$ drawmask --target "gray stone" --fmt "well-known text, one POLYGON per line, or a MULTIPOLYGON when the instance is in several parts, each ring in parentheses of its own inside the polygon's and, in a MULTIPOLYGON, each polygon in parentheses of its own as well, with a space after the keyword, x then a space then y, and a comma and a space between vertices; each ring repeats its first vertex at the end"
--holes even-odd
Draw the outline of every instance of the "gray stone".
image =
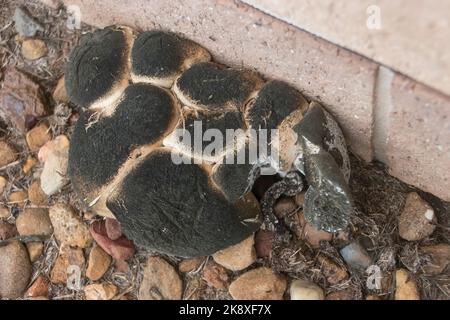
POLYGON ((31 37, 35 36, 38 31, 44 31, 43 26, 39 23, 27 12, 21 8, 16 8, 13 18, 17 32, 21 35, 27 37, 31 37))

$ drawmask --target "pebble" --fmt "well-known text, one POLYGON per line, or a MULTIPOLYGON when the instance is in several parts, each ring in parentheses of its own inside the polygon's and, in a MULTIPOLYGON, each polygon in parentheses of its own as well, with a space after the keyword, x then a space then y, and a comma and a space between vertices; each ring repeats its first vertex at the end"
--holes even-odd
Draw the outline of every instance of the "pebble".
POLYGON ((27 287, 31 276, 31 265, 26 248, 23 244, 17 241, 14 241, 4 246, 0 247, 0 297, 13 299, 21 296, 27 287))
POLYGON ((423 246, 419 249, 420 253, 427 256, 429 258, 424 260, 422 268, 425 273, 431 275, 435 275, 443 273, 446 268, 450 265, 450 245, 446 244, 438 244, 434 245, 423 246))
POLYGON ((305 198, 305 192, 300 192, 302 193, 297 194, 294 199, 295 199, 295 202, 298 207, 302 207, 302 209, 304 204, 305 198))
POLYGON ((22 172, 23 170, 24 175, 28 174, 38 163, 37 159, 32 156, 28 156, 25 162, 22 167, 22 172))
POLYGON ((26 246, 29 254, 30 260, 31 262, 35 262, 42 256, 44 249, 44 243, 42 242, 37 241, 35 242, 30 242, 26 243, 26 246))
POLYGON ((206 265, 203 270, 203 278, 209 286, 217 289, 226 290, 228 286, 228 282, 229 278, 226 269, 220 265, 210 260, 206 265))
POLYGON ((96 221, 92 223, 89 230, 90 230, 92 236, 99 246, 107 252, 112 257, 117 260, 128 260, 134 255, 135 251, 135 247, 133 241, 129 240, 123 235, 118 239, 112 240, 107 236, 105 222, 103 221, 96 221))
POLYGON ((290 288, 290 296, 291 300, 324 300, 324 294, 323 289, 314 283, 310 281, 299 279, 297 279, 292 281, 290 288))
POLYGON ((27 132, 26 137, 26 141, 28 146, 31 151, 37 151, 49 141, 50 141, 52 137, 50 131, 49 125, 45 122, 41 122, 29 131, 27 132))
POLYGON ((22 56, 27 60, 36 60, 44 56, 47 52, 47 47, 44 41, 43 41, 39 39, 25 39, 22 43, 21 52, 22 56))
POLYGON ((15 28, 18 33, 23 36, 27 37, 31 37, 35 36, 38 31, 44 31, 43 26, 32 17, 30 16, 28 12, 19 7, 15 9, 13 19, 15 24, 15 28))
POLYGON ((5 166, 17 160, 18 158, 18 153, 16 149, 5 141, 0 141, 0 167, 1 167, 5 166))
POLYGON ((87 226, 83 222, 81 218, 76 214, 72 207, 67 204, 62 203, 58 203, 49 208, 49 216, 54 230, 54 234, 58 242, 62 246, 70 246, 82 248, 85 248, 90 246, 92 242, 92 237, 87 226))
POLYGON ((182 296, 182 292, 183 286, 181 278, 173 267, 163 259, 159 257, 149 257, 143 271, 143 279, 139 291, 139 300, 180 300, 182 296))
POLYGON ((330 293, 326 296, 326 300, 356 300, 357 298, 355 294, 355 290, 351 289, 352 288, 349 288, 345 289, 337 291, 330 293))
POLYGON ((82 249, 65 247, 61 251, 55 261, 52 269, 50 273, 50 281, 55 284, 67 284, 67 281, 70 270, 68 270, 69 266, 77 266, 80 270, 80 271, 84 270, 85 262, 84 255, 82 249))
POLYGON ((5 240, 18 235, 17 230, 15 225, 5 221, 0 221, 0 240, 5 240))
POLYGON ((352 242, 339 251, 340 253, 346 263, 352 268, 363 271, 367 269, 373 263, 371 258, 365 249, 357 242, 352 242))
POLYGON ((48 236, 52 234, 53 230, 52 224, 50 220, 48 210, 41 208, 27 208, 16 217, 16 223, 17 229, 20 235, 24 236, 37 235, 41 235, 48 236))
POLYGON ((319 255, 317 259, 319 264, 320 264, 320 268, 327 281, 331 285, 335 285, 347 279, 349 275, 348 274, 347 270, 330 259, 330 258, 323 255, 319 255))
POLYGON ((416 282, 412 277, 412 276, 407 270, 403 269, 398 269, 395 274, 396 286, 395 296, 395 300, 420 300, 420 296, 416 282))
POLYGON ((0 176, 0 196, 2 195, 6 188, 7 184, 7 180, 2 176, 0 176))
POLYGON ((130 270, 130 268, 127 261, 123 260, 114 260, 114 267, 115 271, 123 273, 128 273, 130 270))
POLYGON ((25 74, 13 68, 8 68, 4 74, 3 86, 0 91, 0 104, 1 112, 6 120, 7 119, 15 127, 25 134, 26 130, 31 128, 37 123, 38 119, 47 115, 49 110, 43 102, 44 101, 42 91, 37 83, 36 83, 25 74))
POLYGON ((106 218, 105 220, 105 224, 107 235, 111 240, 115 240, 119 239, 122 235, 121 227, 119 222, 115 219, 111 218, 106 218))
POLYGON ((48 197, 44 192, 41 187, 39 178, 38 180, 33 181, 28 190, 28 197, 29 199, 32 204, 38 206, 42 205, 47 201, 48 197))
POLYGON ((275 238, 275 236, 274 232, 268 230, 264 230, 260 229, 255 235, 255 247, 256 253, 258 257, 269 257, 272 251, 273 242, 275 238))
POLYGON ((118 288, 114 285, 109 283, 99 283, 97 284, 92 284, 85 286, 84 291, 86 300, 110 300, 114 298, 118 292, 118 288))
POLYGON ((98 246, 94 246, 90 252, 89 256, 88 265, 86 272, 86 275, 90 280, 95 281, 99 280, 107 271, 111 263, 112 259, 102 248, 98 246))
POLYGON ((287 284, 285 278, 274 273, 272 269, 265 267, 260 267, 246 272, 240 276, 229 285, 229 292, 233 299, 238 300, 282 300, 287 284))
POLYGON ((65 86, 65 80, 64 76, 59 79, 55 88, 52 95, 55 102, 60 103, 67 103, 70 101, 69 100, 65 86))
POLYGON ((11 215, 11 214, 8 207, 4 206, 5 205, 0 204, 0 219, 6 219, 10 217, 11 215))
POLYGON ((34 297, 32 298, 40 297, 44 297, 48 298, 49 294, 49 283, 47 279, 44 276, 40 275, 33 283, 28 289, 25 294, 25 297, 34 297))
POLYGON ((303 227, 302 236, 313 248, 319 248, 320 246, 321 241, 325 241, 328 242, 332 240, 333 236, 333 234, 325 231, 316 229, 315 227, 310 224, 306 222, 303 227))
POLYGON ((69 142, 66 136, 61 135, 46 143, 39 151, 39 160, 44 159, 44 167, 40 178, 42 191, 49 196, 56 193, 69 182, 67 175, 68 160, 69 142))
POLYGON ((421 240, 431 235, 435 231, 437 220, 433 208, 415 192, 408 194, 404 208, 399 217, 398 224, 400 237, 409 241, 416 241, 421 240))
POLYGON ((229 247, 225 249, 219 251, 213 254, 213 259, 219 264, 228 269, 232 271, 237 271, 245 269, 256 261, 256 251, 254 247, 254 235, 251 236, 237 244, 229 247))
POLYGON ((191 272, 198 269, 205 259, 204 257, 193 257, 195 258, 186 259, 180 262, 178 266, 178 270, 182 273, 186 273, 191 272))
POLYGON ((275 215, 279 218, 283 218, 287 215, 297 210, 298 207, 292 197, 280 197, 276 202, 274 206, 274 211, 275 215))
POLYGON ((23 208, 25 205, 28 198, 28 195, 26 191, 16 191, 11 193, 10 194, 8 200, 9 204, 14 204, 21 208, 23 208))

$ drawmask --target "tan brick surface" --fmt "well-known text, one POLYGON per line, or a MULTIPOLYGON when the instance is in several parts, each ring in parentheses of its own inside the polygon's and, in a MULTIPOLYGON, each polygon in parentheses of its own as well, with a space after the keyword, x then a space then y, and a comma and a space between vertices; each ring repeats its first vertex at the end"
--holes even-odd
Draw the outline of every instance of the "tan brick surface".
POLYGON ((423 190, 434 194, 450 202, 450 98, 439 93, 423 85, 417 83, 401 75, 395 75, 391 88, 392 108, 390 115, 390 124, 388 131, 387 149, 386 151, 390 173, 398 178, 423 190))

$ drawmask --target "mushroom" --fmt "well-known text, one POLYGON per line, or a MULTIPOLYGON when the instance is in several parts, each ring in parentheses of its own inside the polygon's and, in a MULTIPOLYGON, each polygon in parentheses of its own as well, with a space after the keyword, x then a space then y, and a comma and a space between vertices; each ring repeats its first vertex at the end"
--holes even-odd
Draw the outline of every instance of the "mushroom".
POLYGON ((160 31, 150 31, 142 33, 136 37, 132 50, 131 57, 132 64, 131 73, 131 77, 134 82, 146 82, 163 87, 170 88, 175 79, 185 70, 195 63, 210 61, 211 57, 209 52, 197 44, 189 40, 181 38, 172 33, 160 31))
POLYGON ((83 36, 78 46, 73 49, 69 57, 65 72, 65 81, 66 89, 71 101, 76 104, 84 107, 88 106, 93 109, 103 109, 113 106, 121 95, 124 89, 128 86, 129 78, 129 58, 133 36, 131 29, 126 27, 120 27, 112 26, 83 36))

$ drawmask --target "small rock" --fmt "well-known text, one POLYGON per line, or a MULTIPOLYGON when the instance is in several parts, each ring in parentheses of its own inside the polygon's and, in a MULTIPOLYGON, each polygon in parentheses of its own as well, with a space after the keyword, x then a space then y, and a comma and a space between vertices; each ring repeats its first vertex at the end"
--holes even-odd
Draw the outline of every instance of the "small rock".
POLYGON ((69 142, 66 136, 60 135, 53 140, 46 143, 39 151, 39 158, 44 160, 44 167, 40 178, 42 190, 49 196, 56 193, 69 182, 67 176, 68 158, 69 142), (44 148, 45 152, 41 152, 44 148))
POLYGON ((39 39, 27 39, 22 42, 21 52, 23 57, 28 60, 36 60, 44 56, 47 52, 47 47, 44 41, 43 41, 39 39))
POLYGON ((29 254, 30 260, 31 262, 35 262, 42 256, 44 249, 44 243, 42 242, 37 241, 35 242, 30 242, 26 243, 26 246, 29 254))
POLYGON ((108 283, 101 283, 97 284, 92 284, 85 286, 84 291, 86 300, 111 300, 118 293, 118 289, 115 285, 108 283))
POLYGON ((114 260, 114 267, 117 272, 126 273, 128 273, 130 270, 129 266, 127 261, 123 260, 114 260))
POLYGON ((20 35, 27 37, 31 37, 35 36, 38 31, 44 31, 43 26, 38 22, 26 11, 18 7, 15 11, 13 18, 15 24, 15 28, 20 35))
POLYGON ((22 172, 23 170, 24 175, 28 174, 36 165, 38 163, 37 159, 36 159, 32 156, 28 156, 25 162, 22 167, 22 172))
POLYGON ((213 287, 217 289, 221 289, 223 290, 227 289, 228 285, 228 278, 227 271, 225 268, 218 264, 212 261, 209 261, 206 265, 203 270, 203 278, 207 283, 210 287, 213 287))
POLYGON ((3 87, 0 91, 0 117, 12 123, 11 124, 24 133, 36 124, 39 118, 46 116, 49 111, 44 103, 43 94, 38 84, 37 84, 27 76, 13 68, 8 68, 4 75, 3 87))
POLYGON ((85 260, 84 255, 82 249, 77 249, 66 247, 62 249, 59 255, 56 259, 50 274, 50 281, 55 284, 67 284, 68 275, 71 274, 70 266, 77 266, 80 270, 84 270, 85 260))
POLYGON ((128 260, 134 255, 135 251, 135 247, 133 241, 129 240, 123 235, 117 240, 112 240, 107 236, 105 222, 103 221, 96 221, 90 225, 90 231, 92 236, 99 246, 103 248, 107 253, 117 260, 128 260))
POLYGON ((326 241, 328 242, 332 240, 333 236, 333 234, 325 231, 316 229, 315 227, 308 223, 305 223, 303 229, 302 236, 313 248, 317 248, 320 247, 320 242, 322 241, 326 241))
POLYGON ((324 294, 323 290, 319 286, 312 282, 305 280, 297 279, 292 281, 290 288, 290 294, 291 300, 324 300, 324 294))
POLYGON ((105 273, 108 269, 112 260, 111 256, 108 255, 102 248, 98 246, 94 246, 90 252, 87 270, 86 271, 86 275, 90 280, 95 281, 100 279, 105 273))
POLYGON ((48 298, 49 294, 49 284, 48 280, 44 277, 43 276, 39 276, 28 289, 25 294, 25 297, 44 297, 48 298))
POLYGON ((372 263, 372 259, 364 248, 357 242, 353 242, 340 250, 340 254, 348 265, 353 268, 359 270, 364 270, 368 268, 372 263))
POLYGON ((2 176, 0 176, 0 196, 2 195, 5 190, 5 189, 7 185, 7 180, 2 176))
POLYGON ((265 267, 260 267, 244 273, 231 283, 229 287, 229 294, 236 300, 283 300, 283 295, 286 289, 286 280, 285 278, 274 273, 272 269, 265 267))
POLYGON ((17 150, 6 142, 4 141, 0 141, 0 167, 6 166, 7 165, 17 160, 18 158, 18 154, 17 150))
POLYGON ((399 218, 398 224, 400 237, 409 241, 417 241, 429 236, 433 233, 436 227, 437 220, 433 208, 416 193, 414 192, 408 194, 404 208, 399 218))
POLYGON ((69 100, 65 86, 65 80, 64 76, 59 79, 55 88, 53 92, 53 99, 58 103, 67 103, 70 101, 69 100))
POLYGON ((31 274, 31 266, 26 248, 23 244, 17 241, 14 241, 6 245, 0 247, 0 297, 13 299, 22 295, 28 285, 31 274))
POLYGON ((5 205, 0 204, 0 219, 6 219, 10 217, 11 215, 10 211, 9 211, 8 207, 4 206, 5 205))
POLYGON ((23 208, 25 205, 28 198, 28 195, 26 191, 18 191, 10 193, 8 200, 9 205, 10 204, 14 204, 21 208, 23 208))
POLYGON ((280 197, 276 202, 274 206, 274 211, 275 215, 279 218, 282 218, 291 213, 296 211, 298 207, 295 202, 293 198, 289 197, 280 197))
POLYGON ((179 271, 183 273, 185 273, 193 271, 198 269, 205 259, 204 257, 196 257, 194 258, 186 259, 180 262, 178 266, 179 271))
POLYGON ((55 237, 62 246, 71 246, 83 248, 89 247, 92 242, 92 237, 87 226, 83 222, 79 216, 75 212, 72 207, 67 204, 62 203, 58 203, 49 208, 49 216, 54 229, 55 237))
POLYGON ((16 220, 16 224, 19 234, 23 236, 36 235, 51 235, 53 231, 52 225, 49 216, 47 209, 37 208, 27 208, 19 214, 16 220))
POLYGON ((357 300, 357 297, 355 296, 355 292, 353 289, 347 288, 349 289, 345 289, 338 291, 337 291, 330 293, 326 296, 326 300, 357 300))
POLYGON ((295 199, 295 202, 298 207, 302 207, 302 209, 304 204, 305 198, 305 192, 300 192, 302 193, 297 194, 294 199, 295 199))
POLYGON ((47 123, 43 122, 41 122, 41 123, 35 126, 34 128, 27 132, 26 137, 26 141, 30 150, 33 151, 37 151, 49 141, 50 141, 52 137, 50 131, 50 129, 47 123))
POLYGON ((416 282, 408 271, 404 269, 397 269, 395 276, 396 283, 395 300, 420 300, 420 297, 416 282))
POLYGON ((318 261, 323 274, 327 280, 327 282, 331 285, 335 285, 347 279, 348 279, 348 274, 347 270, 336 263, 329 258, 323 255, 319 255, 318 257, 318 261))
POLYGON ((425 261, 422 267, 425 273, 431 275, 435 275, 443 273, 444 271, 450 263, 450 245, 446 244, 439 244, 433 245, 424 246, 419 249, 420 253, 426 256, 425 261))
POLYGON ((254 235, 251 236, 237 244, 229 247, 225 249, 219 251, 213 254, 213 259, 219 264, 232 271, 237 271, 242 270, 246 268, 256 261, 256 251, 254 247, 254 235))
POLYGON ((105 220, 105 224, 107 235, 111 240, 115 240, 119 239, 122 235, 121 227, 119 222, 115 219, 111 218, 106 218, 105 220))
POLYGON ((18 235, 17 230, 15 225, 7 222, 5 221, 0 221, 0 240, 5 240, 18 235))
POLYGON ((275 236, 274 232, 267 230, 260 230, 256 233, 255 238, 255 249, 258 257, 269 257, 271 253, 272 249, 273 242, 275 238, 275 236))
POLYGON ((41 187, 40 182, 40 180, 35 180, 30 186, 28 190, 28 197, 31 203, 38 206, 42 205, 47 201, 48 197, 44 192, 41 187))
POLYGON ((182 292, 183 286, 182 281, 174 268, 162 258, 158 257, 149 257, 146 265, 143 271, 144 276, 140 286, 139 295, 139 300, 180 300, 182 296, 182 292))

